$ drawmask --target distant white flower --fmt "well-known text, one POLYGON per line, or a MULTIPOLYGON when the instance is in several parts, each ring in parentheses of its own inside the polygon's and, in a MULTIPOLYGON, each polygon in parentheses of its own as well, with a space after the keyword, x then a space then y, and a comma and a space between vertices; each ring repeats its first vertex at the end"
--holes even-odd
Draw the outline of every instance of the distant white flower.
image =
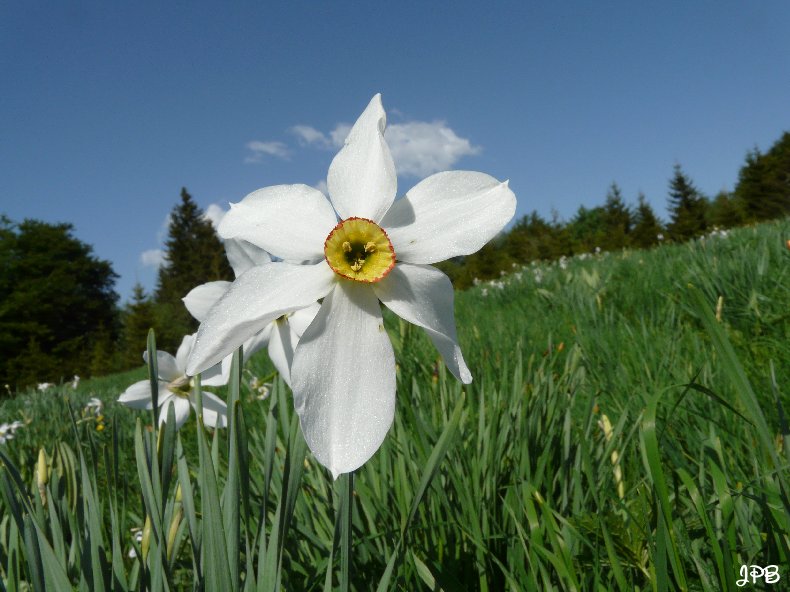
POLYGON ((568 261, 567 257, 563 255, 564 256, 561 256, 558 262, 560 268, 564 270, 566 270, 568 266, 568 261))
POLYGON ((659 241, 663 241, 664 239, 664 235, 662 233, 658 233, 657 236, 657 240, 659 241))
POLYGON ((103 401, 93 396, 86 404, 84 408, 84 414, 92 414, 97 416, 102 414, 103 408, 103 401))
POLYGON ((601 248, 598 246, 596 246, 595 249, 595 253, 596 255, 601 253, 601 248))
POLYGON ((0 424, 0 444, 4 444, 10 440, 13 439, 17 430, 25 425, 19 421, 15 421, 11 423, 6 423, 0 424))
MULTIPOLYGON (((143 536, 143 529, 140 527, 135 527, 131 529, 132 537, 139 546, 142 542, 143 536)), ((136 558, 137 554, 134 546, 132 546, 127 554, 130 559, 136 558)))
POLYGON ((37 389, 41 392, 43 392, 54 386, 54 383, 44 382, 43 383, 39 383, 37 389))
POLYGON ((78 386, 80 381, 80 377, 78 375, 74 375, 73 379, 71 383, 71 388, 73 389, 77 389, 78 386))
POLYGON ((271 389, 271 383, 261 381, 257 376, 253 376, 250 382, 250 389, 257 393, 256 398, 259 400, 265 400, 269 396, 271 389))
POLYGON ((355 470, 377 451, 393 420, 395 404, 395 361, 392 347, 383 324, 380 302, 402 318, 424 328, 452 372, 466 384, 472 379, 457 342, 453 310, 453 287, 445 274, 429 264, 476 252, 502 229, 515 213, 516 199, 507 184, 483 173, 462 171, 441 172, 426 178, 396 202, 396 169, 384 136, 386 116, 377 94, 351 129, 342 148, 330 165, 327 181, 331 202, 319 191, 307 185, 274 186, 258 190, 230 208, 219 227, 220 237, 244 239, 283 260, 252 268, 237 279, 201 324, 187 371, 192 374, 216 363, 275 319, 323 299, 319 312, 302 336, 294 353, 291 379, 295 405, 307 443, 318 460, 335 475, 355 470))
MULTIPOLYGON (((190 415, 190 405, 195 406, 193 394, 194 379, 187 376, 185 370, 186 362, 195 342, 195 335, 189 335, 184 337, 175 357, 165 351, 157 351, 159 421, 160 425, 166 421, 168 413, 168 405, 172 404, 175 412, 176 427, 180 428, 190 415)), ((203 418, 206 426, 213 427, 227 427, 227 405, 213 393, 203 390, 202 395, 203 418)), ((118 401, 132 408, 152 410, 153 404, 149 380, 144 380, 133 384, 119 397, 118 401)), ((222 376, 221 366, 217 364, 201 375, 201 385, 218 386, 226 383, 227 379, 222 376)), ((148 364, 147 351, 142 356, 148 364)))
MULTIPOLYGON (((247 339, 243 344, 243 362, 247 361, 253 354, 268 344, 268 351, 270 359, 287 385, 291 387, 291 368, 295 349, 299 338, 315 317, 320 306, 314 301, 309 306, 283 315, 267 324, 261 331, 247 339)), ((246 241, 231 238, 225 241, 225 247, 228 259, 237 278, 254 267, 271 263, 271 256, 264 250, 246 241)), ((185 306, 195 319, 201 322, 207 317, 212 306, 218 302, 228 291, 232 284, 226 281, 213 281, 199 286, 190 291, 183 299, 185 306)), ((232 356, 227 356, 222 362, 223 377, 229 377, 232 356)))

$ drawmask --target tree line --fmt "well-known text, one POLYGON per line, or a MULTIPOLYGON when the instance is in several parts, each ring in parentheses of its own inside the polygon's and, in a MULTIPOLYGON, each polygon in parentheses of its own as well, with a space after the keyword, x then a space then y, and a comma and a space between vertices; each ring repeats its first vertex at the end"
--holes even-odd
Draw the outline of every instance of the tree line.
POLYGON ((222 244, 213 227, 186 189, 182 189, 180 200, 171 212, 163 264, 159 268, 156 287, 152 294, 146 294, 139 282, 134 286, 132 300, 122 307, 118 303, 119 298, 114 289, 117 276, 110 263, 95 256, 92 247, 75 238, 72 224, 50 224, 35 220, 25 220, 17 225, 5 216, 0 217, 0 380, 2 396, 37 383, 70 381, 74 375, 90 377, 140 366, 149 328, 156 329, 158 348, 175 352, 183 336, 197 330, 197 323, 186 310, 181 299, 191 288, 208 281, 234 279, 222 244))
POLYGON ((619 250, 625 248, 650 248, 663 242, 682 242, 705 234, 715 229, 726 229, 787 216, 790 212, 790 132, 786 132, 765 154, 756 149, 749 152, 741 169, 735 189, 731 192, 722 191, 711 198, 703 194, 680 165, 676 164, 669 180, 667 203, 668 220, 664 221, 655 212, 643 194, 638 195, 635 205, 626 204, 619 186, 613 182, 602 205, 591 208, 582 205, 569 221, 561 221, 556 214, 548 220, 535 211, 522 217, 506 232, 474 254, 438 264, 450 277, 456 288, 462 289, 473 285, 476 280, 493 280, 517 266, 538 260, 552 260, 584 253, 619 250))
MULTIPOLYGON (((159 268, 156 287, 150 295, 137 283, 130 302, 120 307, 114 287, 117 277, 110 263, 95 256, 92 247, 75 238, 71 224, 50 224, 30 219, 17 224, 0 215, 0 380, 2 396, 38 382, 70 381, 73 375, 96 376, 141 365, 148 329, 155 328, 159 348, 174 352, 184 335, 194 332, 198 326, 180 301, 193 287, 209 281, 234 279, 220 239, 186 189, 182 189, 180 199, 171 212, 163 266, 159 268)), ((666 241, 682 242, 704 234, 715 228, 725 229, 790 215, 790 132, 786 132, 765 154, 754 148, 747 155, 734 190, 709 197, 702 194, 679 165, 675 165, 669 184, 666 222, 657 216, 644 195, 639 195, 635 205, 626 204, 619 186, 613 182, 602 205, 590 208, 582 206, 569 221, 542 218, 536 211, 522 217, 509 230, 475 254, 438 264, 460 290, 479 280, 496 279, 518 266, 537 260, 550 260, 582 253, 633 248, 649 248, 666 241)))

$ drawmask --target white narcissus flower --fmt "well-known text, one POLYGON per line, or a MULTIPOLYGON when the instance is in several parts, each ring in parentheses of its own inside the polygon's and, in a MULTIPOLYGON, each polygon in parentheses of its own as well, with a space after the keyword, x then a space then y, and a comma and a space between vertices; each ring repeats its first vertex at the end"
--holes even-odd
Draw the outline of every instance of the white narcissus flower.
POLYGON ((357 469, 377 451, 393 420, 395 403, 395 362, 392 346, 384 328, 380 302, 402 318, 423 328, 455 376, 467 384, 473 380, 458 345, 453 312, 453 288, 447 276, 429 264, 476 252, 502 229, 515 213, 516 199, 507 185, 484 173, 461 171, 439 173, 424 179, 396 202, 396 171, 384 135, 386 118, 379 95, 375 96, 352 128, 342 148, 330 165, 327 180, 330 203, 320 191, 305 185, 281 185, 258 190, 232 206, 218 227, 220 237, 247 240, 283 260, 252 268, 236 280, 224 296, 213 306, 201 325, 186 371, 191 375, 213 365, 276 318, 323 298, 319 312, 302 336, 295 351, 291 375, 295 406, 306 441, 317 460, 330 469, 334 476, 357 469))
MULTIPOLYGON (((270 359, 288 386, 291 386, 291 367, 295 348, 299 338, 312 321, 319 309, 319 305, 315 301, 307 307, 282 316, 268 323, 260 332, 243 342, 243 362, 245 362, 257 351, 268 344, 268 351, 270 359)), ((231 238, 224 242, 228 259, 237 278, 253 267, 271 263, 271 256, 264 250, 245 241, 231 238)), ((190 291, 183 299, 185 306, 195 319, 201 322, 206 318, 212 306, 228 291, 232 284, 226 281, 213 281, 199 286, 190 291)), ((222 360, 222 370, 226 383, 229 376, 232 356, 228 356, 222 360)))
MULTIPOLYGON (((194 380, 187 376, 185 370, 186 362, 195 342, 195 334, 184 337, 175 357, 165 351, 157 351, 158 392, 159 420, 160 425, 166 421, 168 413, 168 405, 173 404, 177 430, 181 427, 189 417, 191 406, 195 406, 193 395, 194 380)), ((227 427, 227 405, 214 394, 203 390, 202 395, 203 419, 206 426, 213 427, 227 427)), ((149 380, 143 380, 133 384, 122 393, 118 401, 132 408, 151 410, 153 405, 149 380)), ((218 386, 225 384, 219 363, 209 369, 201 375, 201 385, 218 386)), ((148 361, 147 351, 142 355, 147 365, 148 361)))

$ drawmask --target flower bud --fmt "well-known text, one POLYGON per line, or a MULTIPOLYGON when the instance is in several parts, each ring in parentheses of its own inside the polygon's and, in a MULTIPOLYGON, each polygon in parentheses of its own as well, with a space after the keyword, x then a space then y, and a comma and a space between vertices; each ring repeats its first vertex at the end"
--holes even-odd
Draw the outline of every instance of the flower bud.
POLYGON ((36 470, 36 481, 43 506, 47 504, 46 486, 48 482, 48 472, 46 452, 42 446, 39 451, 39 452, 36 470))

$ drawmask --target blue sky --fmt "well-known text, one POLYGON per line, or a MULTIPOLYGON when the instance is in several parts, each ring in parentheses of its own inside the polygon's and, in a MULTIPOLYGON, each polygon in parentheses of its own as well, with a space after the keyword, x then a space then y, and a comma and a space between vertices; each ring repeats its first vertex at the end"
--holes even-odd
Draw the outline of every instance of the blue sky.
POLYGON ((161 248, 166 218, 185 185, 201 207, 215 212, 260 187, 281 183, 321 184, 345 125, 353 122, 374 94, 381 91, 389 119, 389 137, 399 170, 399 194, 438 168, 479 170, 509 181, 518 199, 517 217, 534 210, 548 217, 554 209, 566 220, 580 207, 600 205, 614 180, 630 203, 643 191, 659 213, 664 214, 667 182, 676 161, 708 195, 734 186, 747 149, 757 146, 766 150, 790 125, 790 3, 784 1, 491 3, 473 2, 294 2, 262 3, 118 3, 6 2, 0 7, 0 212, 17 221, 28 218, 74 223, 76 237, 93 245, 97 255, 110 260, 120 277, 116 288, 125 300, 138 279, 149 290, 155 286, 155 251, 161 248))

